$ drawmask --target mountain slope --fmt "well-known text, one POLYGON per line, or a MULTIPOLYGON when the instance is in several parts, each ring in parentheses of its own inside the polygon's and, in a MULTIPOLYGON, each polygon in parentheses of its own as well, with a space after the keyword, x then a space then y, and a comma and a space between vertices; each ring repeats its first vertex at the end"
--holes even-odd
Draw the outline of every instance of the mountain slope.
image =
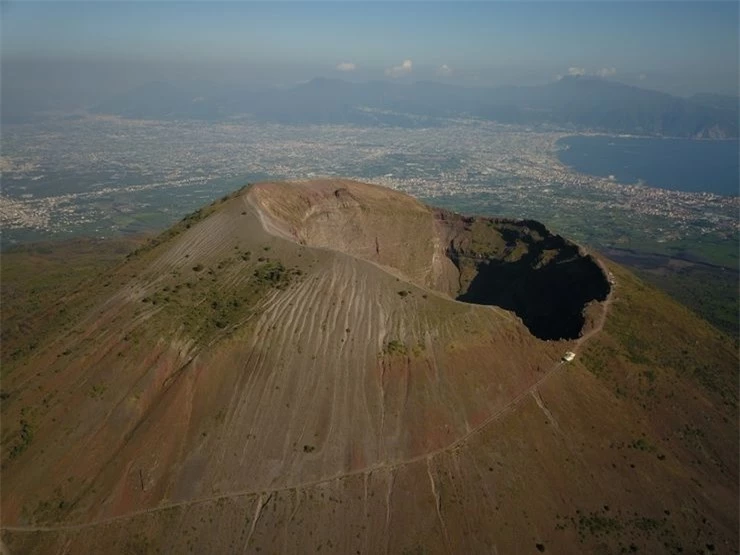
POLYGON ((614 266, 616 291, 595 291, 591 299, 572 298, 584 313, 583 328, 570 339, 540 340, 509 310, 455 301, 493 261, 521 266, 522 279, 552 266, 551 281, 605 282, 605 276, 569 270, 574 264, 599 269, 600 263, 536 223, 469 219, 431 209, 397 192, 344 180, 259 185, 196 213, 69 299, 71 322, 23 359, 3 362, 3 540, 11 552, 44 552, 64 546, 74 552, 260 552, 509 552, 522 544, 524 550, 619 552, 620 546, 648 549, 738 548, 733 496, 737 489, 737 396, 732 386, 737 357, 718 332, 614 266), (671 354, 643 342, 654 339, 686 351, 671 354), (573 365, 559 363, 566 349, 580 353, 573 365), (643 380, 655 391, 643 396, 643 380))

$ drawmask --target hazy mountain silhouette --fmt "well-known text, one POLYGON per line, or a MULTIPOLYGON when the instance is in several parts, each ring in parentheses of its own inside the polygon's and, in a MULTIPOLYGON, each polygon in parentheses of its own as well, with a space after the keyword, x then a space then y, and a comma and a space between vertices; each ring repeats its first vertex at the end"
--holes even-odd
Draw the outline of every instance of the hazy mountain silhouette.
POLYGON ((687 99, 594 77, 568 76, 547 85, 491 88, 472 88, 429 82, 418 82, 408 85, 381 81, 357 83, 321 78, 289 88, 227 91, 215 89, 204 95, 187 86, 177 87, 160 83, 144 86, 114 97, 96 106, 94 111, 130 117, 174 119, 204 119, 213 120, 247 114, 259 120, 298 124, 345 123, 366 125, 433 126, 450 117, 472 117, 502 122, 529 125, 554 125, 616 133, 685 137, 724 138, 738 136, 737 105, 719 95, 700 95, 687 99))

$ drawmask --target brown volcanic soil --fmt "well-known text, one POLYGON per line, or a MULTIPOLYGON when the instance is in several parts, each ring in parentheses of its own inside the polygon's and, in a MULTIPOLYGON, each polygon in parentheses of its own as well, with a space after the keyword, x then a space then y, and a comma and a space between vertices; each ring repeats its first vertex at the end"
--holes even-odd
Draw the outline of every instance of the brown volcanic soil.
MULTIPOLYGON (((737 356, 717 331, 614 266, 618 286, 605 302, 588 299, 588 333, 575 340, 545 341, 534 337, 518 317, 498 307, 456 302, 453 297, 470 293, 483 265, 503 260, 520 266, 519 279, 554 264, 583 289, 590 274, 567 268, 597 263, 534 224, 464 219, 430 209, 399 193, 353 182, 328 180, 295 184, 260 184, 193 215, 69 300, 73 319, 22 360, 3 361, 2 447, 2 538, 11 553, 243 552, 432 553, 583 552, 737 550, 737 397, 734 385, 737 356), (580 352, 573 365, 558 363, 565 350, 580 352)), ((528 318, 524 303, 513 306, 528 318)))

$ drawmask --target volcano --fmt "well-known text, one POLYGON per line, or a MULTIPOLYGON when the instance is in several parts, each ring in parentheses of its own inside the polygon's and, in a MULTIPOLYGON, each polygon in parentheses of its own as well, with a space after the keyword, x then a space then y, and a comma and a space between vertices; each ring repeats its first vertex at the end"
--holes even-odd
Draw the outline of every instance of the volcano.
POLYGON ((74 291, 65 291, 53 313, 33 329, 44 329, 2 364, 2 540, 9 553, 521 553, 738 551, 738 474, 737 351, 725 335, 616 265, 554 233, 538 222, 464 216, 427 206, 397 191, 345 179, 253 184, 194 213, 74 291))

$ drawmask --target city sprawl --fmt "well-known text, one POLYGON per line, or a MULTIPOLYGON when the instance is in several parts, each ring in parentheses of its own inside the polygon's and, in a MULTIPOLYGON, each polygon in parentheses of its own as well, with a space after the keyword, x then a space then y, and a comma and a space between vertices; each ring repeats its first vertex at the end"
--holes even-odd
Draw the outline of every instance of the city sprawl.
POLYGON ((433 203, 464 211, 539 220, 582 241, 600 246, 685 250, 698 240, 707 252, 737 250, 739 198, 703 193, 687 193, 649 187, 643 184, 625 184, 576 172, 558 162, 556 141, 570 133, 563 131, 541 131, 462 118, 432 128, 360 127, 345 125, 294 126, 253 122, 241 119, 226 123, 142 121, 103 116, 84 116, 34 124, 4 126, 1 172, 0 219, 6 245, 35 239, 79 234, 105 236, 162 228, 208 202, 246 183, 269 179, 299 179, 320 176, 344 176, 393 187, 433 203))

